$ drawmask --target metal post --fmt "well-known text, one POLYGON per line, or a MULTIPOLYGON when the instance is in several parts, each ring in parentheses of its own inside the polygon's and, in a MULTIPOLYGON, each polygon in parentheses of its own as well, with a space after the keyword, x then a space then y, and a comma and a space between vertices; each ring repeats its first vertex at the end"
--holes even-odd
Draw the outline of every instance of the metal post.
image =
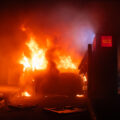
POLYGON ((91 97, 92 91, 92 85, 91 87, 92 83, 92 45, 90 43, 88 46, 88 97, 91 97))

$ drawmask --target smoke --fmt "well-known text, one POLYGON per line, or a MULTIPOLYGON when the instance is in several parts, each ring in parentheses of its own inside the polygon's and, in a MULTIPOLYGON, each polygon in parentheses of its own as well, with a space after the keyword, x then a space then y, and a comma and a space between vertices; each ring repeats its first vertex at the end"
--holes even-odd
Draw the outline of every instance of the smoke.
POLYGON ((92 43, 95 33, 95 29, 91 22, 91 20, 88 15, 88 13, 85 13, 83 10, 81 11, 77 9, 72 6, 67 6, 61 5, 63 6, 56 6, 52 9, 46 12, 40 11, 34 11, 30 12, 28 16, 26 16, 26 26, 28 26, 33 30, 36 35, 43 36, 52 36, 55 40, 54 39, 55 44, 59 44, 62 43, 67 44, 67 49, 75 49, 79 54, 83 53, 83 54, 85 53, 87 49, 87 45, 90 43, 92 43))

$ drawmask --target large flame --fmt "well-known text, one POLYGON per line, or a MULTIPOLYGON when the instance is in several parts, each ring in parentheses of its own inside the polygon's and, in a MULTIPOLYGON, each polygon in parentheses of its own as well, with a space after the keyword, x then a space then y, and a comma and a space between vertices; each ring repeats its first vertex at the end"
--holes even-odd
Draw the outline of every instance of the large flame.
POLYGON ((68 53, 63 47, 65 47, 66 49, 67 44, 65 44, 62 48, 61 46, 62 44, 60 43, 56 45, 55 41, 54 43, 54 38, 53 38, 49 36, 47 37, 46 42, 45 49, 41 48, 39 48, 39 46, 35 39, 36 37, 29 31, 27 29, 23 24, 21 28, 22 31, 27 33, 28 37, 30 38, 29 42, 26 43, 26 46, 29 48, 30 52, 30 57, 29 57, 24 54, 23 55, 22 59, 18 62, 23 65, 23 72, 31 70, 31 71, 40 70, 46 70, 48 65, 48 62, 54 62, 54 65, 55 63, 57 69, 61 72, 77 72, 78 74, 78 66, 80 61, 79 59, 81 58, 72 57, 76 55, 75 53, 73 56, 73 51, 68 53))
POLYGON ((35 70, 43 70, 47 68, 47 62, 48 64, 46 57, 45 56, 46 50, 42 49, 39 48, 37 43, 35 42, 34 38, 31 37, 30 41, 27 43, 26 44, 31 52, 31 57, 30 58, 26 57, 23 53, 23 57, 20 61, 20 65, 21 64, 24 66, 23 71, 30 70, 34 71, 35 70))
MULTIPOLYGON (((39 48, 39 47, 34 38, 32 37, 31 37, 29 42, 26 43, 26 44, 29 49, 31 53, 30 52, 31 57, 30 58, 26 56, 23 53, 23 56, 21 60, 20 59, 20 64, 22 64, 24 68, 23 69, 24 73, 27 70, 33 70, 31 71, 40 70, 45 70, 47 67, 48 62, 46 56, 46 52, 47 48, 46 50, 44 49, 39 48)), ((72 72, 78 69, 78 64, 74 63, 70 55, 69 56, 65 55, 67 56, 63 55, 64 56, 60 55, 59 56, 59 60, 58 60, 55 62, 58 70, 63 72, 72 70, 72 72)), ((60 52, 59 50, 58 52, 60 52)))

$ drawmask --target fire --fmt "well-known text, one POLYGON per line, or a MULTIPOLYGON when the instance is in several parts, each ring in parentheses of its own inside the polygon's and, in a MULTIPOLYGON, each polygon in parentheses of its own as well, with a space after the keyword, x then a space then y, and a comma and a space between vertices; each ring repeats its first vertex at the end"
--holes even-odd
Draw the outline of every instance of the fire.
POLYGON ((45 56, 46 50, 42 49, 40 49, 38 45, 35 41, 34 38, 31 37, 30 42, 26 43, 26 44, 29 49, 31 53, 31 57, 30 58, 26 57, 23 53, 23 57, 20 61, 20 65, 21 64, 24 66, 23 71, 25 72, 27 70, 33 70, 31 71, 39 70, 43 70, 47 68, 47 62, 48 64, 46 57, 45 56))
POLYGON ((85 97, 84 96, 84 94, 77 94, 76 97, 81 98, 85 97))
POLYGON ((78 57, 76 56, 78 55, 73 54, 73 51, 68 54, 67 54, 65 49, 60 47, 62 46, 60 45, 56 45, 52 37, 49 38, 48 36, 46 39, 46 43, 45 43, 46 48, 40 48, 38 44, 35 39, 35 36, 29 31, 28 30, 24 25, 22 25, 21 30, 27 34, 30 39, 29 42, 26 43, 26 45, 30 51, 29 57, 23 53, 23 55, 19 62, 19 63, 23 65, 23 72, 27 71, 31 71, 34 72, 36 70, 46 70, 49 65, 48 62, 54 62, 55 65, 57 69, 61 72, 77 72, 77 74, 79 70, 78 69, 79 62, 80 62, 78 57), (75 58, 73 56, 73 55, 77 57, 78 58, 75 58), (74 58, 74 60, 73 62, 73 58, 74 58))
POLYGON ((31 95, 26 91, 24 92, 22 92, 22 96, 29 97, 31 97, 31 95))
POLYGON ((87 77, 87 72, 86 74, 82 74, 80 75, 83 82, 83 88, 82 88, 85 93, 87 92, 87 86, 88 82, 87 77))
MULTIPOLYGON (((30 55, 32 56, 30 58, 26 56, 23 53, 23 56, 21 60, 20 59, 20 64, 22 64, 24 68, 23 69, 24 73, 27 70, 33 70, 31 71, 40 70, 45 70, 47 68, 48 62, 45 56, 46 56, 46 50, 49 48, 43 49, 39 48, 39 47, 34 38, 32 37, 31 37, 29 42, 27 43, 26 44, 29 49, 31 53, 30 55)), ((78 67, 76 66, 79 66, 75 64, 77 63, 74 63, 71 57, 72 56, 65 56, 65 55, 63 56, 59 55, 59 60, 55 62, 57 66, 57 69, 63 72, 64 72, 64 70, 68 71, 73 70, 77 70, 78 67)))
POLYGON ((87 78, 84 74, 83 79, 84 80, 82 81, 87 82, 87 78))
POLYGON ((58 70, 59 69, 63 69, 68 70, 68 69, 75 70, 77 69, 77 65, 76 67, 75 62, 74 64, 71 58, 71 56, 60 56, 60 58, 59 56, 60 60, 58 64, 57 65, 58 70))

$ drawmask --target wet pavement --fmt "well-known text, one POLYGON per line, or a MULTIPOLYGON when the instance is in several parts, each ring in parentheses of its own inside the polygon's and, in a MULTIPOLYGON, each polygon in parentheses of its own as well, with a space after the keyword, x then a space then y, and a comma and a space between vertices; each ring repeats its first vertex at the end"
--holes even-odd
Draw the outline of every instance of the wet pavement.
POLYGON ((38 105, 37 103, 37 106, 25 107, 21 107, 21 108, 14 106, 4 106, 4 107, 0 109, 0 120, 33 120, 91 120, 91 117, 87 107, 86 100, 82 98, 68 98, 64 99, 60 97, 52 97, 40 101, 38 105))

